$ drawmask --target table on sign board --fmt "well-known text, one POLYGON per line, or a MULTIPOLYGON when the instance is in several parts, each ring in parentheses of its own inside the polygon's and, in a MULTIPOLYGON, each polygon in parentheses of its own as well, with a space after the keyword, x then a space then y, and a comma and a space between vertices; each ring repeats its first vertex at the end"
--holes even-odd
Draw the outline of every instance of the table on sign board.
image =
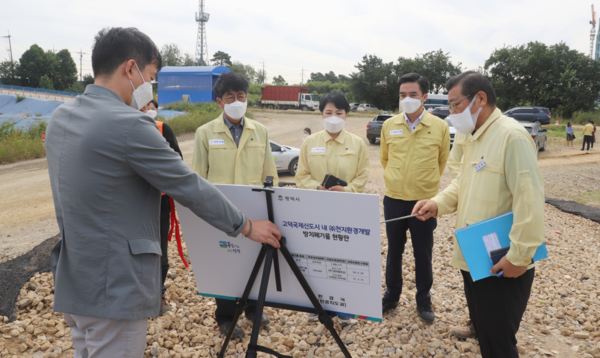
MULTIPOLYGON (((275 223, 287 240, 287 247, 325 310, 335 312, 339 315, 378 321, 382 320, 381 291, 382 274, 381 259, 379 197, 375 195, 333 192, 287 188, 275 188, 273 207, 275 223)), ((234 300, 241 297, 262 245, 240 235, 232 238, 214 228, 179 204, 177 208, 199 295, 234 300)), ((215 185, 219 190, 251 220, 268 220, 265 193, 253 192, 251 186, 231 185, 215 185)), ((266 301, 311 308, 311 303, 278 250, 283 288, 282 292, 276 292, 274 273, 271 273, 266 301)), ((249 298, 257 300, 259 285, 255 284, 249 298)))

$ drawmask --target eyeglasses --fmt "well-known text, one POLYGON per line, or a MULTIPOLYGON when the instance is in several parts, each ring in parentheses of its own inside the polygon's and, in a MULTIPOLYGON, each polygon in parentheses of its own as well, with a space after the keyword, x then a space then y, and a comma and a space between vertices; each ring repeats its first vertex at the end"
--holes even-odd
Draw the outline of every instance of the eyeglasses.
POLYGON ((237 96, 233 95, 228 95, 224 97, 225 101, 228 103, 232 103, 236 101, 236 100, 242 102, 246 100, 246 94, 238 94, 237 96))
POLYGON ((449 110, 452 112, 457 110, 457 105, 464 99, 472 96, 474 95, 468 95, 460 99, 453 102, 449 102, 449 110))

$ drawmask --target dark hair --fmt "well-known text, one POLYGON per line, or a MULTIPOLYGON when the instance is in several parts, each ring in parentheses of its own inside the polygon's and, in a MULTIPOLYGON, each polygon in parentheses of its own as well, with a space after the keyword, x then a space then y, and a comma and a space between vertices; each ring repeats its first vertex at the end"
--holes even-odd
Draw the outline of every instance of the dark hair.
POLYGON ((404 83, 418 83, 421 91, 423 95, 427 94, 429 89, 429 84, 426 78, 422 76, 417 73, 409 73, 401 76, 398 81, 399 86, 400 86, 404 83))
POLYGON ((589 123, 594 124, 593 120, 588 120, 589 123))
POLYGON ((153 99, 153 100, 150 101, 147 105, 151 103, 156 107, 154 108, 158 109, 159 106, 158 105, 157 101, 153 99))
POLYGON ((319 108, 320 112, 323 112, 325 107, 328 103, 333 103, 337 109, 345 110, 348 114, 350 111, 350 106, 348 101, 344 93, 340 91, 334 91, 336 92, 329 93, 323 96, 320 100, 319 108))
POLYGON ((568 122, 567 126, 571 126, 571 122, 568 122))
POLYGON ((495 106, 496 104, 496 96, 494 88, 488 78, 475 71, 467 71, 449 78, 446 84, 446 89, 449 91, 458 85, 462 85, 461 92, 462 96, 472 96, 481 91, 483 91, 486 95, 488 104, 495 106))
POLYGON ((218 98, 222 98, 225 93, 231 90, 238 92, 238 91, 242 91, 247 94, 249 90, 249 85, 245 77, 238 73, 232 72, 221 74, 218 79, 214 86, 213 90, 218 98))
POLYGON ((105 28, 99 31, 95 37, 92 52, 92 66, 94 77, 105 75, 111 76, 121 64, 129 60, 134 59, 140 71, 143 71, 148 64, 154 63, 159 71, 162 66, 162 58, 158 49, 152 40, 145 34, 135 28, 127 28, 115 27, 113 28, 105 28))
POLYGON ((304 129, 304 131, 308 132, 310 136, 312 134, 311 129, 307 127, 307 128, 304 129))

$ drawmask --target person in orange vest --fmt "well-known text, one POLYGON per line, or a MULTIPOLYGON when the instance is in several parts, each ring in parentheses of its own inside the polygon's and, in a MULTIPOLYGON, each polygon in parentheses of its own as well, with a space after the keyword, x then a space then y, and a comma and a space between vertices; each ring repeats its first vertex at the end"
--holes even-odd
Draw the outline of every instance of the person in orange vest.
MULTIPOLYGON (((166 312, 171 310, 171 306, 167 304, 164 294, 166 291, 165 282, 170 265, 168 259, 168 247, 170 227, 171 208, 169 195, 162 194, 160 208, 160 225, 161 247, 162 254, 161 259, 161 280, 162 284, 161 288, 163 296, 159 315, 162 315, 166 312)), ((180 155, 183 161, 182 153, 180 149, 175 135, 172 129, 167 123, 156 120, 158 104, 154 99, 140 110, 154 119, 160 132, 167 141, 172 149, 180 155)))

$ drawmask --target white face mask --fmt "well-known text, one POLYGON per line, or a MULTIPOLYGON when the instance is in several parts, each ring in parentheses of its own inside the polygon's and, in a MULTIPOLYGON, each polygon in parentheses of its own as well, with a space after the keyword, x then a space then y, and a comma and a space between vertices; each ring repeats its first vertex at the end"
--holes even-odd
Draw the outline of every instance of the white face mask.
POLYGON ((229 118, 236 120, 241 119, 244 115, 247 109, 247 102, 244 102, 236 101, 230 104, 224 104, 224 112, 226 113, 229 118))
POLYGON ((406 113, 410 114, 414 113, 419 109, 422 104, 421 100, 409 97, 407 97, 399 102, 402 108, 406 113))
POLYGON ((342 118, 334 116, 330 116, 332 117, 327 117, 323 119, 323 123, 326 130, 330 133, 337 133, 341 131, 344 127, 345 125, 345 120, 342 118))
POLYGON ((146 82, 141 73, 136 63, 136 67, 144 83, 136 89, 133 84, 131 80, 130 81, 131 85, 134 90, 132 94, 132 101, 130 106, 138 111, 154 98, 153 97, 152 86, 150 82, 146 82))
POLYGON ((306 137, 309 135, 306 133, 305 132, 303 136, 306 137))
POLYGON ((155 119, 157 116, 157 111, 153 110, 147 110, 147 113, 145 113, 151 117, 151 118, 155 119))
POLYGON ((478 117, 483 108, 484 107, 479 108, 476 113, 472 114, 471 112, 471 108, 476 98, 475 96, 469 105, 463 112, 456 114, 452 114, 446 117, 452 122, 453 127, 455 127, 457 131, 463 134, 471 134, 475 128, 478 117))

